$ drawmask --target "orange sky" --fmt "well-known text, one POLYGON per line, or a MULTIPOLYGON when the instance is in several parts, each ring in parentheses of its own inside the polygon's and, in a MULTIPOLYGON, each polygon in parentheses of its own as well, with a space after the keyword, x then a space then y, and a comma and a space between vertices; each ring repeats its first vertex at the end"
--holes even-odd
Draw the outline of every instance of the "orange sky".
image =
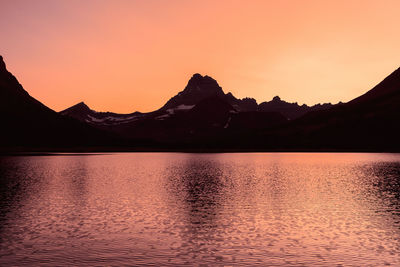
POLYGON ((288 101, 310 104, 329 102, 347 101, 365 92, 400 66, 400 1, 348 1, 309 1, 305 0, 255 1, 193 1, 175 0, 155 1, 150 0, 136 1, 67 0, 63 1, 43 0, 0 0, 0 53, 4 58, 10 71, 16 76, 30 94, 57 112, 83 100, 94 110, 126 113, 136 111, 150 111, 160 107, 171 97, 183 89, 191 75, 196 72, 214 77, 226 92, 230 91, 237 97, 254 97, 260 103, 277 95, 288 101))

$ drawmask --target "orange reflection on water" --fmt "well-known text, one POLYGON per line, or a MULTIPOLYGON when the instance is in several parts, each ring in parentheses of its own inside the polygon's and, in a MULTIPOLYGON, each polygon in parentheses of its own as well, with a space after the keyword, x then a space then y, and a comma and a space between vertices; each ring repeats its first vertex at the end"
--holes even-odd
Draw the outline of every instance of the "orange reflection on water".
POLYGON ((3 186, 8 191, 1 200, 4 222, 0 230, 1 265, 34 265, 45 262, 49 265, 119 265, 146 264, 165 265, 200 264, 292 266, 305 265, 370 265, 399 264, 400 181, 400 156, 396 154, 273 153, 218 154, 143 153, 123 154, 2 158, 0 162, 3 186))

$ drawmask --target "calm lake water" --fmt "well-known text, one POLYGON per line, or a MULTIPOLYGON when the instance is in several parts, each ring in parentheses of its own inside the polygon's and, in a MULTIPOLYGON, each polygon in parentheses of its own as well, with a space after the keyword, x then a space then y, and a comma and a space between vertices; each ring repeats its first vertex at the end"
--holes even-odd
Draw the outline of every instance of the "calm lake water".
POLYGON ((108 266, 141 265, 168 266, 187 265, 338 266, 369 266, 400 265, 400 154, 272 153, 216 154, 154 153, 124 153, 96 155, 18 156, 0 158, 0 266, 108 266))

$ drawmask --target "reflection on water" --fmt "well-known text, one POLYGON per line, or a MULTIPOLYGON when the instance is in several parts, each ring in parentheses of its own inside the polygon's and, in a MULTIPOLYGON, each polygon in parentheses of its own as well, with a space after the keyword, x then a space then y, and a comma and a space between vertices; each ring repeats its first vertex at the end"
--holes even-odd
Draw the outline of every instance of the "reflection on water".
POLYGON ((210 154, 147 153, 127 154, 34 156, 8 157, 0 158, 0 266, 28 266, 141 265, 241 265, 296 266, 307 265, 339 266, 354 265, 365 266, 400 265, 400 154, 330 154, 296 153, 210 154))

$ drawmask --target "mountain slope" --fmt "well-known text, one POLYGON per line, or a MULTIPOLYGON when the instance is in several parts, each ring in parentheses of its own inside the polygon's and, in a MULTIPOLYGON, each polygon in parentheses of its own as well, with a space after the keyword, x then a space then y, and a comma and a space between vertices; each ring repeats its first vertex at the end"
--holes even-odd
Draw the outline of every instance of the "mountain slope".
POLYGON ((2 115, 2 129, 0 132, 0 146, 4 148, 7 147, 57 147, 80 146, 95 145, 109 138, 94 128, 70 118, 62 116, 47 107, 29 95, 15 77, 6 69, 6 64, 0 55, 0 111, 2 115))
POLYGON ((382 81, 373 88, 366 93, 356 98, 349 102, 349 104, 353 105, 361 103, 365 103, 371 101, 382 101, 381 97, 382 98, 388 98, 392 96, 392 95, 396 97, 400 91, 400 68, 399 68, 393 72, 382 81))
POLYGON ((296 146, 302 148, 315 148, 324 149, 324 148, 344 150, 400 151, 400 69, 397 69, 380 83, 363 95, 347 103, 337 105, 327 110, 311 112, 296 120, 285 128, 280 129, 273 133, 274 134, 283 137, 280 145, 290 147, 296 146))

